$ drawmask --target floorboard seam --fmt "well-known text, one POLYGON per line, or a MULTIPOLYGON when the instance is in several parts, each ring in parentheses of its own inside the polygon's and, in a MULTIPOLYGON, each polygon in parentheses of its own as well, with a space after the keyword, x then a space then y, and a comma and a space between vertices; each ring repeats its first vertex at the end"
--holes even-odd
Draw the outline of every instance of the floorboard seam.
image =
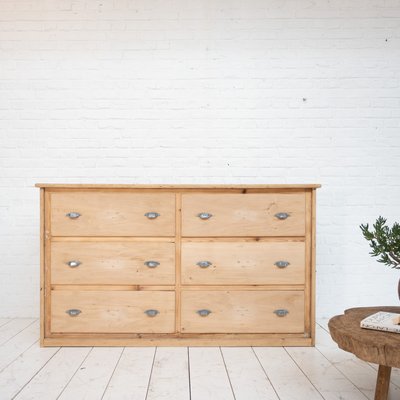
POLYGON ((234 400, 236 400, 236 398, 231 381, 228 370, 226 364, 221 347, 219 347, 220 352, 223 362, 227 376, 230 386, 234 400))
POLYGON ((124 352, 125 352, 126 347, 125 346, 122 350, 120 355, 112 372, 109 379, 108 380, 105 388, 101 397, 101 400, 103 399, 106 392, 113 377, 120 361, 124 352))
POLYGON ((254 349, 254 347, 251 347, 252 351, 254 354, 258 362, 266 377, 270 383, 276 395, 278 400, 280 400, 280 396, 278 394, 277 389, 276 391, 275 387, 272 382, 264 368, 259 358, 254 349))
POLYGON ((15 399, 33 379, 37 376, 40 372, 51 360, 61 349, 62 348, 58 348, 56 352, 44 363, 42 367, 38 369, 35 374, 31 377, 30 378, 18 391, 12 398, 11 400, 15 399))
POLYGON ((149 376, 147 388, 145 398, 145 400, 147 400, 150 387, 151 380, 154 366, 156 356, 158 347, 155 347, 154 355, 153 356, 153 360, 149 376))
POLYGON ((299 365, 296 361, 291 355, 286 348, 287 347, 283 347, 286 352, 290 358, 298 368, 301 372, 315 389, 320 395, 324 400, 325 398, 322 394, 318 389, 314 383, 312 382, 308 376, 299 365))
POLYGON ((57 400, 59 399, 62 394, 68 386, 76 374, 88 357, 91 353, 93 349, 93 346, 86 355, 82 361, 79 365, 78 367, 72 375, 64 387, 58 395, 56 399, 57 400))

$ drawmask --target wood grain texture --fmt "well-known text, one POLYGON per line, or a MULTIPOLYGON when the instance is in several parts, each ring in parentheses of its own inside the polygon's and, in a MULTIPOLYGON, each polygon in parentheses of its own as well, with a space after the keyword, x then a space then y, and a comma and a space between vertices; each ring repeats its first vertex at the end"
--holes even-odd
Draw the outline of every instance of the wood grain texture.
POLYGON ((266 292, 258 291, 182 291, 182 332, 220 333, 226 332, 241 333, 247 332, 258 333, 304 333, 304 293, 299 291, 295 292, 285 291, 266 292), (287 315, 283 317, 278 316, 273 312, 279 309, 284 309, 288 311, 287 315), (201 316, 197 313, 200 309, 212 311, 208 316, 201 316))
POLYGON ((175 233, 176 233, 175 240, 175 258, 176 262, 175 269, 175 332, 180 332, 181 318, 181 285, 182 281, 181 268, 182 268, 181 261, 181 215, 182 199, 181 194, 176 194, 175 202, 176 208, 175 213, 176 217, 175 226, 176 226, 175 233))
POLYGON ((190 184, 86 184, 65 184, 43 183, 36 183, 35 187, 58 188, 65 188, 70 189, 77 188, 110 189, 114 189, 118 188, 127 189, 160 189, 164 188, 171 189, 211 189, 215 188, 228 189, 244 189, 248 188, 269 189, 278 189, 282 188, 295 189, 318 188, 322 186, 319 184, 194 184, 196 185, 190 184))
POLYGON ((312 342, 313 346, 315 345, 316 329, 316 213, 317 209, 316 204, 316 198, 317 194, 315 188, 312 192, 311 221, 311 258, 309 268, 310 268, 309 273, 306 279, 310 285, 310 297, 309 302, 310 312, 310 326, 312 342))
MULTIPOLYGON (((377 368, 375 369, 375 364, 370 364, 360 359, 350 352, 342 351, 333 340, 328 332, 317 323, 316 330, 316 348, 344 375, 363 392, 365 396, 372 400, 374 397, 376 386, 377 368)), ((394 375, 393 384, 390 385, 390 392, 394 399, 400 398, 400 385, 396 383, 396 378, 394 375)), ((394 369, 393 372, 398 370, 394 369)))
POLYGON ((107 193, 91 192, 66 192, 64 193, 51 193, 52 236, 175 236, 175 195, 170 193, 156 194, 130 193, 119 193, 111 192, 107 193), (156 212, 161 215, 154 219, 149 219, 144 214, 148 212, 156 212), (70 212, 77 212, 81 214, 79 218, 71 219, 65 215, 70 212))
POLYGON ((42 261, 44 289, 42 317, 43 325, 42 345, 155 346, 256 345, 309 345, 313 343, 313 296, 315 228, 314 185, 54 185, 40 185, 44 201, 41 208, 44 257, 42 261), (202 326, 193 328, 193 315, 184 321, 189 303, 184 301, 184 297, 211 300, 221 308, 219 326, 204 322, 217 320, 212 317, 202 318, 202 326), (139 310, 150 298, 162 312, 152 319, 139 310), (191 214, 199 205, 202 211, 212 212, 213 218, 205 221, 191 214), (288 308, 281 304, 282 300, 292 308, 286 317, 277 317, 270 309, 288 308), (213 262, 210 268, 202 269, 196 264, 198 256, 213 262), (68 308, 86 309, 76 318, 64 313, 68 308), (144 266, 144 261, 157 261, 161 264, 152 270, 144 266), (150 210, 161 214, 151 221, 143 215, 150 210), (275 217, 276 212, 287 212, 290 216, 283 221, 275 217), (289 261, 289 266, 281 269, 273 264, 277 261, 289 261), (65 216, 72 210, 82 215, 75 220, 65 216), (78 268, 70 268, 66 263, 72 260, 81 262, 78 268), (263 316, 260 323, 256 319, 256 313, 263 316), (270 322, 270 314, 280 320, 270 322), (171 296, 162 302, 159 296, 171 296))
POLYGON ((305 217, 306 230, 305 241, 305 294, 304 298, 305 320, 305 333, 309 336, 315 337, 312 335, 312 331, 311 324, 312 326, 311 318, 312 298, 313 294, 312 289, 312 282, 311 282, 313 273, 311 264, 312 260, 312 194, 310 190, 305 193, 306 202, 305 203, 306 210, 305 217))
POLYGON ((45 311, 45 301, 44 297, 45 289, 45 189, 41 187, 40 192, 40 341, 43 345, 43 341, 45 334, 45 323, 44 319, 45 311))
POLYGON ((187 242, 182 244, 182 283, 187 284, 212 284, 216 285, 255 284, 304 284, 305 278, 305 247, 303 242, 294 242, 288 243, 280 242, 187 242), (274 264, 278 261, 285 261, 289 263, 288 267, 280 268, 274 264), (209 261, 211 265, 203 268, 198 265, 199 261, 209 261))
POLYGON ((42 342, 44 342, 44 337, 50 336, 51 312, 51 242, 51 197, 49 192, 45 189, 44 202, 45 200, 44 221, 44 233, 43 231, 44 239, 44 290, 42 294, 44 301, 44 314, 41 315, 41 325, 44 329, 43 335, 42 342))
POLYGON ((182 194, 182 236, 245 236, 249 235, 256 236, 305 236, 305 193, 279 194, 228 194, 182 194), (289 218, 282 220, 278 219, 275 214, 281 212, 289 213, 289 218), (204 212, 212 214, 211 218, 203 220, 197 215, 204 212))
POLYGON ((377 376, 376 389, 375 396, 374 400, 387 400, 389 391, 391 368, 383 365, 379 365, 378 375, 377 376))
POLYGON ((400 367, 400 335, 395 333, 384 332, 360 328, 360 321, 365 318, 379 311, 383 311, 396 313, 400 313, 400 307, 366 307, 362 308, 355 308, 346 310, 344 314, 333 317, 329 322, 329 329, 333 339, 341 349, 348 351, 365 361, 392 367, 400 367))
POLYGON ((174 332, 175 310, 175 292, 159 291, 80 291, 52 291, 52 300, 51 332, 134 332, 167 333, 174 332), (77 309, 82 312, 77 316, 72 317, 65 312, 70 309, 77 309), (153 317, 146 316, 145 310, 156 310, 160 313, 153 317))
POLYGON ((86 242, 53 242, 51 246, 51 285, 58 284, 95 284, 116 285, 120 284, 129 285, 147 285, 175 284, 175 244, 159 242, 86 242), (77 261, 81 263, 78 267, 71 268, 67 263, 71 261, 77 261), (155 267, 151 268, 144 263, 154 261, 160 263, 155 267))
POLYGON ((207 335, 207 337, 197 334, 193 337, 186 337, 184 334, 179 337, 174 337, 170 335, 163 337, 159 334, 148 337, 142 334, 132 339, 132 334, 125 338, 117 337, 113 334, 108 334, 101 337, 95 337, 92 335, 86 336, 81 334, 76 337, 71 337, 71 335, 62 335, 62 337, 48 337, 44 339, 44 346, 72 346, 76 347, 97 346, 134 346, 138 347, 145 346, 184 346, 199 347, 210 346, 214 347, 218 344, 220 346, 236 347, 241 346, 262 346, 311 346, 311 338, 306 338, 301 333, 294 336, 287 334, 249 334, 251 335, 243 334, 238 335, 226 334, 222 335, 214 334, 207 335))

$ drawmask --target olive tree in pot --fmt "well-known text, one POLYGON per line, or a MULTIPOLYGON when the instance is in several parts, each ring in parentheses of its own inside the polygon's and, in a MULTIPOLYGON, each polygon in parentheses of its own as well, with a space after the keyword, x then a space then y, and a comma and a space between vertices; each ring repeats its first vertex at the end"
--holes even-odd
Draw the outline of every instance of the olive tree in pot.
MULTIPOLYGON (((380 216, 372 226, 371 231, 368 224, 361 224, 360 227, 364 238, 368 241, 371 248, 372 249, 370 253, 373 257, 379 257, 377 261, 395 269, 400 269, 400 223, 395 222, 391 228, 386 225, 386 219, 380 216)), ((400 281, 399 279, 398 288, 398 294, 400 300, 400 281)))

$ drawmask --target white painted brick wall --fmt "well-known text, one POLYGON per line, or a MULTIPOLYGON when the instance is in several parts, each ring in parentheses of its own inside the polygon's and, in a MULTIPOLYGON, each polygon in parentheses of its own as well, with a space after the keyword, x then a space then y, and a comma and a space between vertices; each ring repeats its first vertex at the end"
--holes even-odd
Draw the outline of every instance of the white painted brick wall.
POLYGON ((319 316, 329 316, 351 306, 378 304, 398 304, 395 291, 399 272, 380 265, 370 258, 358 227, 361 222, 374 220, 380 213, 392 221, 400 219, 400 1, 396 0, 309 0, 188 0, 116 0, 110 1, 78 0, 0 0, 0 258, 0 317, 37 316, 39 300, 39 195, 34 182, 149 183, 323 183, 323 188, 318 192, 317 311, 319 316))

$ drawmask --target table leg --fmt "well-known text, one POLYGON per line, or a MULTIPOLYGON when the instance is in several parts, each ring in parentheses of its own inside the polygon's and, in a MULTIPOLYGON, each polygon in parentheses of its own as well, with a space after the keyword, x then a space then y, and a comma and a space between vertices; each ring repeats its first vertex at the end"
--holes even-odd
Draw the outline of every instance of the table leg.
POLYGON ((387 400, 387 399, 389 388, 391 372, 391 367, 386 366, 382 365, 379 365, 377 380, 375 394, 375 400, 387 400))

